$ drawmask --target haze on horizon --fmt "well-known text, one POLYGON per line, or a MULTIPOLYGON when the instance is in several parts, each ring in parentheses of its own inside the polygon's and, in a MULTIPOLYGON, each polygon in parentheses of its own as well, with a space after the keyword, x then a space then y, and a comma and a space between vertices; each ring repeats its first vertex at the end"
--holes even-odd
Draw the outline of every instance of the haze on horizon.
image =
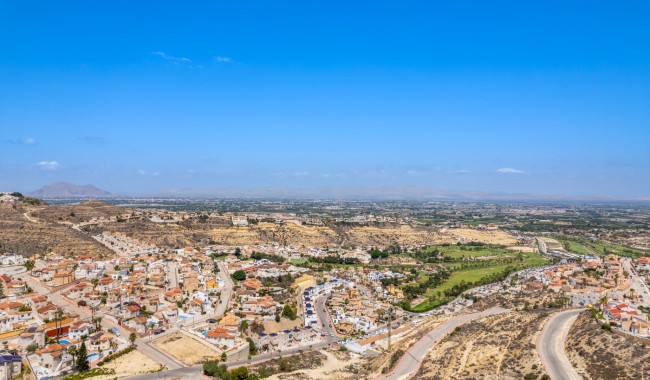
POLYGON ((436 5, 429 2, 354 4, 349 2, 217 4, 209 1, 174 5, 155 2, 24 2, 0 2, 0 191, 31 191, 53 181, 89 183, 114 193, 144 193, 166 188, 297 188, 411 186, 459 191, 650 197, 650 30, 648 2, 569 4, 562 2, 493 4, 479 1, 436 5))

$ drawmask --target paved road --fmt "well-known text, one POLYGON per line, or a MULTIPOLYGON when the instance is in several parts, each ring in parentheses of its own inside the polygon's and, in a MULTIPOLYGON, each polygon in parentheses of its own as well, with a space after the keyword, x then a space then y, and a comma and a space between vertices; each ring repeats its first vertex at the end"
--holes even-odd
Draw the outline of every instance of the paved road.
POLYGON ((575 309, 558 313, 549 319, 538 339, 537 346, 538 354, 551 380, 576 380, 581 378, 571 364, 564 351, 566 337, 572 324, 583 309, 575 309))
POLYGON ((422 361, 431 348, 435 346, 438 342, 457 327, 474 320, 489 316, 503 313, 509 310, 499 307, 495 307, 484 311, 455 317, 443 322, 409 348, 393 370, 388 374, 379 376, 376 380, 401 380, 410 378, 418 371, 422 361))
POLYGON ((325 308, 326 308, 325 304, 328 297, 328 295, 321 295, 316 298, 314 304, 320 323, 322 327, 322 331, 326 334, 325 340, 329 342, 333 342, 339 340, 337 334, 336 330, 334 329, 328 314, 325 308))

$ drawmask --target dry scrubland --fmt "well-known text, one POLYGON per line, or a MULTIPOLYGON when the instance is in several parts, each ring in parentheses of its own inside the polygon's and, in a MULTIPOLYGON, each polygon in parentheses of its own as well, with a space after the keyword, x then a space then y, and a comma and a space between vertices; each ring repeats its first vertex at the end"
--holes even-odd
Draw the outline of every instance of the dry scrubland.
POLYGON ((166 336, 155 341, 154 345, 158 347, 187 365, 193 365, 202 363, 208 360, 215 360, 220 359, 221 353, 214 350, 202 343, 181 333, 175 333, 169 336, 166 336))
POLYGON ((310 227, 289 223, 282 225, 267 223, 261 223, 248 227, 219 226, 203 225, 199 223, 169 224, 162 225, 141 221, 125 223, 113 223, 102 228, 108 231, 120 231, 149 243, 164 247, 194 245, 200 242, 206 244, 213 241, 228 245, 287 244, 310 246, 321 246, 333 244, 342 245, 373 246, 385 246, 396 243, 403 245, 454 243, 461 239, 480 241, 491 244, 513 245, 516 241, 504 231, 479 231, 468 229, 451 229, 444 233, 440 233, 435 228, 399 225, 350 227, 346 226, 328 226, 310 227))
POLYGON ((587 311, 579 315, 568 335, 566 349, 568 357, 580 375, 587 379, 613 380, 618 379, 641 379, 650 377, 650 347, 626 337, 619 336, 601 329, 595 320, 587 311))
MULTIPOLYGON (((267 378, 270 380, 348 380, 366 378, 358 376, 355 372, 360 360, 357 354, 326 349, 319 352, 312 352, 295 357, 299 363, 299 369, 286 373, 278 373, 267 378)), ((255 366, 256 373, 261 366, 255 366)))
MULTIPOLYGON (((70 228, 71 223, 70 211, 64 211, 66 217, 61 216, 63 220, 59 220, 57 215, 60 211, 56 206, 35 206, 18 202, 14 205, 0 202, 0 241, 6 244, 4 250, 11 250, 28 255, 45 253, 51 251, 67 255, 74 255, 92 252, 98 255, 112 255, 112 251, 97 242, 88 235, 70 228)), ((75 212, 83 212, 94 213, 95 207, 87 207, 79 206, 75 212)))
POLYGON ((86 234, 70 229, 71 225, 101 217, 106 219, 119 215, 130 214, 131 210, 105 204, 98 201, 88 201, 78 205, 68 206, 31 205, 19 202, 15 206, 10 204, 0 204, 0 240, 12 242, 16 247, 11 248, 28 254, 41 253, 49 250, 70 255, 93 252, 103 255, 111 255, 111 251, 88 236, 104 232, 124 232, 129 236, 165 248, 204 245, 214 242, 227 245, 288 244, 310 246, 343 245, 372 246, 385 246, 397 243, 403 245, 455 243, 460 239, 467 241, 480 241, 490 244, 510 245, 516 243, 510 235, 501 231, 480 231, 469 229, 449 229, 442 233, 433 227, 387 224, 373 224, 357 226, 331 224, 326 226, 304 226, 297 223, 276 224, 272 223, 261 223, 247 227, 227 226, 223 220, 204 222, 189 220, 178 223, 154 223, 144 218, 118 222, 107 222, 97 225, 86 225, 82 227, 86 234))
POLYGON ((426 357, 416 379, 522 379, 527 374, 532 373, 539 377, 544 374, 542 367, 535 348, 535 340, 547 317, 546 313, 521 312, 517 311, 485 318, 463 325, 460 331, 454 333, 443 339, 426 357))

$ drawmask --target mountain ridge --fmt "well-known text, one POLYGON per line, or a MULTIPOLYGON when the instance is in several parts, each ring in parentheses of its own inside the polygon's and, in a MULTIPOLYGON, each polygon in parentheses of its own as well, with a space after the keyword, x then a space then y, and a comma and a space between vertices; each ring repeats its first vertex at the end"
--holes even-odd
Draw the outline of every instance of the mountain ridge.
POLYGON ((79 185, 63 181, 59 181, 44 186, 28 194, 30 197, 45 198, 98 198, 112 196, 113 194, 89 184, 83 185, 79 185))

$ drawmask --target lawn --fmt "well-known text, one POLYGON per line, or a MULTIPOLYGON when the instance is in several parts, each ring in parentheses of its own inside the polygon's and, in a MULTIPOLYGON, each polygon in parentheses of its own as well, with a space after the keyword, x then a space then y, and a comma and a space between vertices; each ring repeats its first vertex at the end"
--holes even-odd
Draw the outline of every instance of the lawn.
MULTIPOLYGON (((441 285, 427 290, 424 296, 430 298, 435 296, 436 298, 432 300, 430 299, 419 304, 411 309, 417 312, 427 311, 444 304, 451 299, 438 298, 438 292, 442 293, 446 290, 450 289, 464 281, 466 283, 476 283, 489 276, 503 273, 509 267, 515 267, 519 270, 531 267, 541 266, 547 264, 548 260, 538 254, 532 253, 524 253, 521 255, 522 261, 517 260, 511 264, 498 259, 494 260, 489 260, 485 262, 487 266, 479 268, 461 268, 462 263, 459 262, 442 264, 453 270, 452 271, 450 277, 441 285)), ((426 277, 419 273, 418 282, 422 282, 421 279, 426 277)))
POLYGON ((451 246, 439 246, 427 249, 430 251, 437 248, 444 256, 456 259, 476 257, 495 256, 508 256, 513 257, 515 253, 502 248, 486 246, 471 247, 450 245, 451 246))
POLYGON ((509 265, 497 266, 465 270, 456 270, 452 272, 449 278, 441 285, 437 287, 428 289, 424 296, 430 297, 437 294, 438 291, 443 292, 462 282, 475 282, 487 276, 504 271, 509 265))
POLYGON ((307 259, 303 258, 295 258, 297 259, 292 259, 288 260, 288 263, 293 264, 302 264, 308 261, 307 259))

